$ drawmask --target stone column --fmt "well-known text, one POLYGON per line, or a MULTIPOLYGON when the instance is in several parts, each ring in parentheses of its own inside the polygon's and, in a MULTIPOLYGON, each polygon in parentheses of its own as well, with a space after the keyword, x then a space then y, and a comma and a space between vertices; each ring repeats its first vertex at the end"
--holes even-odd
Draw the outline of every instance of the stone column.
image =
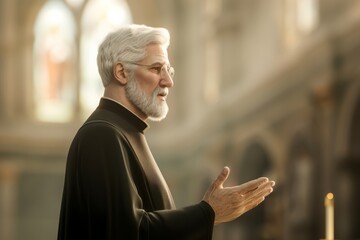
POLYGON ((17 205, 16 207, 17 199, 17 170, 15 166, 10 164, 2 164, 0 167, 0 239, 9 240, 16 240, 16 211, 17 205))
POLYGON ((4 119, 9 118, 13 115, 14 109, 14 88, 16 80, 14 73, 15 63, 16 35, 15 17, 16 17, 15 11, 16 9, 16 1, 8 0, 0 1, 0 31, 2 32, 0 40, 0 99, 0 118, 4 119))
POLYGON ((334 116, 335 106, 335 95, 333 89, 333 85, 331 81, 326 81, 314 84, 313 90, 317 113, 316 114, 318 118, 317 125, 319 132, 319 143, 321 158, 322 160, 320 166, 322 173, 323 179, 322 177, 323 182, 322 186, 324 196, 328 191, 334 191, 334 183, 333 179, 334 175, 334 153, 333 149, 334 145, 334 140, 335 132, 334 134, 335 126, 334 128, 335 120, 334 116))

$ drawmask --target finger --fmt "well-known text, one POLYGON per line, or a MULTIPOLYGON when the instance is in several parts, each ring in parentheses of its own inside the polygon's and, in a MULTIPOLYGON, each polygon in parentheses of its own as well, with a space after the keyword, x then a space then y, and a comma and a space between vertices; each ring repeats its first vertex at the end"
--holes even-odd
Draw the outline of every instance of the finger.
POLYGON ((270 181, 271 185, 271 187, 274 187, 276 183, 274 182, 276 181, 270 181))
POLYGON ((261 178, 256 179, 248 182, 241 185, 244 189, 244 193, 246 193, 252 191, 256 189, 260 186, 268 182, 269 180, 269 179, 265 177, 261 177, 261 178))
POLYGON ((268 190, 269 189, 273 190, 272 189, 275 184, 275 183, 274 181, 270 181, 268 182, 267 182, 259 186, 257 189, 259 192, 268 190))
POLYGON ((250 193, 251 194, 244 195, 244 199, 243 204, 247 205, 248 204, 253 202, 257 202, 258 200, 267 197, 271 192, 272 194, 273 190, 271 186, 269 186, 269 187, 261 189, 255 191, 250 193))
POLYGON ((232 187, 233 192, 234 191, 237 191, 241 193, 242 194, 246 194, 257 189, 259 186, 269 181, 269 179, 265 177, 262 177, 254 180, 252 180, 241 185, 236 186, 232 187))
POLYGON ((220 187, 221 186, 222 188, 222 185, 225 181, 227 178, 229 174, 230 170, 228 167, 224 167, 224 168, 220 174, 217 178, 210 186, 206 194, 205 193, 205 198, 209 197, 214 191, 216 189, 220 187))
POLYGON ((227 179, 230 173, 230 171, 229 167, 225 166, 227 167, 224 167, 222 171, 214 182, 214 187, 217 188, 222 188, 224 183, 227 179))
MULTIPOLYGON (((260 185, 260 186, 255 189, 250 190, 252 191, 248 191, 245 193, 240 191, 236 192, 236 195, 238 195, 242 197, 243 198, 243 202, 252 201, 257 198, 265 197, 269 195, 273 190, 272 185, 273 187, 274 183, 273 181, 269 181, 260 185)), ((234 192, 234 190, 231 191, 234 192)))

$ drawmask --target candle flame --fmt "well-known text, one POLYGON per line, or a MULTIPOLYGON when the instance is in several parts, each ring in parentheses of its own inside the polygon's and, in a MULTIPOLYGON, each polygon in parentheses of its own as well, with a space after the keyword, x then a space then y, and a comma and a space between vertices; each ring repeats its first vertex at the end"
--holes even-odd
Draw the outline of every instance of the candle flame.
POLYGON ((333 193, 328 193, 326 196, 327 199, 333 199, 334 197, 333 193))

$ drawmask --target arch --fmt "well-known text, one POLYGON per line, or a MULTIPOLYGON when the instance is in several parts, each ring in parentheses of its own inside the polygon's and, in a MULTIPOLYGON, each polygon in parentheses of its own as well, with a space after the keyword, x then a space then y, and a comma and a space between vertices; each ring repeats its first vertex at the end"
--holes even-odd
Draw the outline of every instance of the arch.
MULTIPOLYGON (((273 166, 268 149, 259 141, 252 141, 245 149, 238 160, 239 162, 237 171, 238 181, 241 183, 263 176, 268 176, 273 174, 273 166)), ((269 215, 272 215, 269 211, 269 200, 253 209, 231 224, 232 230, 228 232, 226 239, 264 239, 264 234, 266 231, 269 215)))
POLYGON ((250 181, 255 178, 263 176, 266 174, 268 174, 272 166, 268 152, 263 145, 258 142, 253 142, 255 143, 250 144, 247 148, 243 154, 240 165, 240 182, 250 181))
MULTIPOLYGON (((250 127, 245 131, 241 128, 235 129, 232 134, 233 136, 232 140, 231 140, 233 147, 232 155, 230 164, 240 170, 239 164, 242 160, 242 156, 244 156, 245 151, 252 145, 256 143, 264 147, 271 160, 271 163, 274 167, 274 171, 277 171, 272 173, 274 178, 280 178, 281 173, 281 165, 283 164, 284 154, 284 148, 285 142, 277 136, 271 130, 262 127, 254 126, 255 127, 250 127)), ((239 174, 239 172, 236 173, 239 174)))
POLYGON ((317 168, 319 167, 315 157, 314 148, 310 140, 302 133, 297 132, 293 137, 289 146, 288 158, 285 169, 286 174, 285 191, 285 222, 286 226, 285 239, 313 239, 318 237, 316 230, 315 232, 318 220, 317 201, 314 199, 321 199, 318 189, 320 188, 319 181, 316 180, 319 179, 317 168))

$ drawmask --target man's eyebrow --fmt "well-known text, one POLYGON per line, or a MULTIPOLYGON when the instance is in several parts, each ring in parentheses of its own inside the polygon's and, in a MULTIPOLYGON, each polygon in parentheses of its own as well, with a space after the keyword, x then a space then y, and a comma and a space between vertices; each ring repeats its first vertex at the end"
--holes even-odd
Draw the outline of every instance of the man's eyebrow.
POLYGON ((148 65, 151 66, 155 66, 159 65, 163 66, 164 64, 169 65, 171 64, 166 60, 162 60, 158 59, 160 60, 155 60, 155 62, 148 65))
POLYGON ((150 66, 161 65, 163 65, 167 63, 165 62, 161 62, 157 61, 159 62, 155 62, 151 64, 150 65, 150 66))
POLYGON ((159 65, 163 65, 163 63, 159 62, 155 62, 150 65, 152 66, 159 65))

